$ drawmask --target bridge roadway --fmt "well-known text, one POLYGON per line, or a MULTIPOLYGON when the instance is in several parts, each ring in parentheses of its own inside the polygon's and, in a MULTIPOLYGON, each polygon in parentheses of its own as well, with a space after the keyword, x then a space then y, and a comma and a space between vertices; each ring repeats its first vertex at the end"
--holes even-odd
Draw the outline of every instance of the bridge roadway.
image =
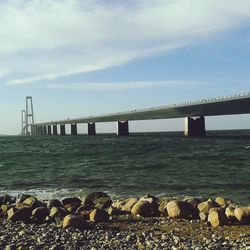
POLYGON ((95 123, 100 122, 118 122, 118 135, 126 135, 129 133, 128 128, 128 121, 137 120, 146 120, 159 119, 178 118, 185 117, 185 134, 192 136, 205 136, 205 116, 233 115, 234 114, 245 114, 250 113, 250 92, 238 95, 206 99, 165 106, 155 107, 147 109, 134 110, 125 112, 114 113, 102 115, 85 117, 81 118, 60 120, 33 124, 33 130, 32 134, 38 134, 42 135, 53 134, 57 134, 57 125, 60 125, 62 135, 65 135, 65 124, 71 124, 71 130, 72 134, 77 134, 77 128, 76 124, 83 123, 88 123, 88 135, 95 134, 95 123), (50 131, 50 126, 52 126, 53 131, 50 131))

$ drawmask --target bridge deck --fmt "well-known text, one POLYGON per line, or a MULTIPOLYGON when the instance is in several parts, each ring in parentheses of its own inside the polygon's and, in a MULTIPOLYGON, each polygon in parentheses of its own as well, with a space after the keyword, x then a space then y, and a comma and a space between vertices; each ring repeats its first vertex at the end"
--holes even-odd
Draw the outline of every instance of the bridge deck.
POLYGON ((188 102, 184 103, 158 107, 146 109, 135 110, 124 112, 107 114, 103 115, 85 117, 81 118, 69 119, 54 121, 39 123, 34 124, 37 125, 54 125, 61 124, 84 123, 106 122, 123 121, 142 120, 161 119, 174 118, 202 116, 215 116, 222 115, 243 114, 250 113, 250 93, 240 95, 227 97, 223 97, 210 99, 203 99, 198 101, 188 102))

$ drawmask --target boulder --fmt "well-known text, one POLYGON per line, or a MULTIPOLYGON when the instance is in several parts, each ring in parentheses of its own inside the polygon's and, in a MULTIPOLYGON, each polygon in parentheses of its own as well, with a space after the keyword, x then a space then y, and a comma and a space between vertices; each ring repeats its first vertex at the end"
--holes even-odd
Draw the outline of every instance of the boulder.
POLYGON ((198 204, 201 203, 201 200, 197 198, 189 197, 186 198, 182 200, 185 201, 189 203, 191 207, 191 215, 193 219, 197 219, 201 218, 199 216, 198 204))
POLYGON ((191 217, 191 207, 189 203, 185 201, 175 200, 167 203, 167 211, 170 218, 180 218, 187 219, 191 217))
POLYGON ((150 217, 155 216, 156 216, 156 212, 158 212, 155 207, 156 206, 152 205, 149 201, 139 201, 132 207, 131 212, 134 216, 150 217))
POLYGON ((228 206, 227 208, 226 206, 225 213, 228 219, 228 221, 233 222, 237 221, 237 220, 235 216, 235 212, 234 214, 235 207, 231 206, 228 206))
POLYGON ((207 221, 208 217, 208 214, 203 212, 200 212, 199 215, 200 220, 203 221, 207 221))
POLYGON ((158 209, 161 214, 166 217, 168 217, 167 206, 167 205, 170 200, 162 200, 160 203, 159 208, 158 209))
POLYGON ((239 222, 241 224, 248 224, 246 225, 250 224, 250 207, 239 207, 235 209, 234 212, 236 218, 239 222))
POLYGON ((219 206, 216 202, 209 200, 204 202, 199 203, 197 207, 198 207, 199 212, 209 213, 209 210, 214 207, 219 207, 219 206))
POLYGON ((52 207, 50 210, 49 217, 55 218, 53 217, 61 217, 59 218, 65 217, 68 213, 68 211, 62 207, 52 207))
POLYGON ((9 205, 15 203, 16 200, 15 197, 12 197, 8 195, 4 195, 0 196, 0 204, 3 205, 9 205))
POLYGON ((22 202, 23 204, 33 208, 40 206, 41 206, 41 202, 39 202, 37 198, 33 196, 31 196, 27 198, 22 202))
POLYGON ((62 207, 63 206, 60 200, 56 199, 51 199, 53 200, 49 200, 47 203, 47 207, 50 209, 53 207, 62 207))
POLYGON ((219 206, 224 207, 227 205, 228 205, 229 201, 227 200, 223 197, 220 197, 220 196, 216 198, 215 201, 219 206))
POLYGON ((72 205, 76 205, 80 206, 80 205, 82 201, 80 199, 76 197, 71 197, 73 198, 66 198, 62 200, 62 204, 63 206, 72 205))
POLYGON ((25 208, 17 209, 13 207, 14 208, 9 209, 7 212, 8 220, 13 221, 28 221, 30 219, 32 210, 30 207, 25 208))
POLYGON ((138 198, 127 198, 125 199, 112 204, 112 206, 123 211, 130 212, 133 206, 138 202, 138 198))
POLYGON ((1 213, 1 215, 6 216, 7 215, 7 211, 11 208, 10 206, 3 204, 5 205, 1 205, 0 209, 1 213))
POLYGON ((23 203, 23 201, 30 197, 32 197, 32 195, 26 194, 20 194, 17 198, 16 202, 19 203, 23 203))
POLYGON ((49 209, 45 207, 37 207, 39 208, 35 208, 32 212, 33 219, 34 218, 35 218, 40 221, 46 220, 45 219, 49 214, 49 209))
POLYGON ((228 221, 223 209, 217 208, 213 208, 211 209, 210 210, 208 216, 208 221, 211 225, 211 226, 215 228, 219 226, 223 226, 227 224, 228 221))
POLYGON ((87 195, 83 203, 83 205, 88 206, 90 208, 102 208, 104 209, 110 207, 112 203, 112 198, 105 193, 101 192, 95 192, 87 195))
POLYGON ((109 220, 109 216, 106 210, 102 209, 98 209, 98 208, 90 212, 89 216, 89 220, 95 222, 102 222, 107 221, 109 220))
POLYGON ((81 229, 83 229, 87 227, 87 223, 86 220, 84 220, 81 216, 77 215, 74 215, 70 214, 66 216, 65 216, 63 220, 62 227, 65 228, 71 227, 81 229))

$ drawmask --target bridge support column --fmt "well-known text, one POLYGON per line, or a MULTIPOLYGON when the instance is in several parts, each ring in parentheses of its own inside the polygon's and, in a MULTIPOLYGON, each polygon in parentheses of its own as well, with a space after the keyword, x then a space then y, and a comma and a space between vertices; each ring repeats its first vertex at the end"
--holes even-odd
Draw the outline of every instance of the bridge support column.
POLYGON ((65 124, 61 124, 60 127, 60 135, 66 135, 65 124))
POLYGON ((88 135, 96 135, 96 128, 95 123, 88 123, 88 135))
POLYGON ((185 133, 184 131, 185 136, 202 137, 206 135, 205 126, 205 120, 204 116, 199 116, 201 117, 194 118, 190 117, 186 117, 185 120, 185 133))
POLYGON ((48 125, 47 127, 48 135, 51 135, 52 133, 51 129, 51 125, 48 125))
POLYGON ((31 135, 34 136, 35 134, 35 126, 33 125, 31 125, 31 135))
POLYGON ((118 121, 117 134, 117 135, 121 136, 125 136, 129 135, 129 126, 128 121, 125 121, 121 122, 123 121, 118 121))
POLYGON ((71 124, 71 135, 77 135, 77 124, 71 124))
POLYGON ((47 135, 47 126, 43 126, 43 135, 47 135))
POLYGON ((58 135, 57 129, 57 125, 53 125, 53 135, 58 135))
POLYGON ((35 131, 34 132, 36 136, 39 135, 39 126, 35 126, 35 130, 34 128, 35 131))

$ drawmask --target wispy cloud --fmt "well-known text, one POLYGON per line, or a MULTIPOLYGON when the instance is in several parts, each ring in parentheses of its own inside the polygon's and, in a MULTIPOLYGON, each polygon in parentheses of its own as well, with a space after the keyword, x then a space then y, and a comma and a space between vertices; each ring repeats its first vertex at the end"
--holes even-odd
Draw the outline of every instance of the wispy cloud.
POLYGON ((206 81, 196 80, 190 81, 192 80, 168 80, 164 81, 136 81, 126 82, 104 83, 106 82, 100 83, 81 83, 61 84, 63 83, 46 84, 47 89, 48 88, 54 89, 79 90, 92 90, 94 91, 113 90, 138 89, 153 88, 168 87, 173 86, 178 87, 178 86, 182 87, 185 86, 196 85, 200 86, 209 83, 206 81))
POLYGON ((60 77, 78 73, 89 72, 125 64, 142 57, 150 56, 192 44, 201 39, 212 37, 220 32, 237 27, 250 21, 250 0, 204 0, 200 1, 194 0, 151 0, 129 1, 66 0, 62 1, 38 0, 5 0, 0 7, 0 69, 3 65, 12 74, 8 84, 25 84, 43 80, 52 80, 60 77))

